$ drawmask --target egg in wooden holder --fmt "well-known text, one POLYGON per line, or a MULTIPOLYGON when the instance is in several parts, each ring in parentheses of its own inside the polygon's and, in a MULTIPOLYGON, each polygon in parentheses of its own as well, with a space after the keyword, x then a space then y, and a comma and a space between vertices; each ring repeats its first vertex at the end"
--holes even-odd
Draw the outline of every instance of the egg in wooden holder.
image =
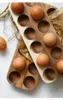
POLYGON ((56 32, 51 23, 48 16, 42 3, 36 3, 32 6, 27 3, 23 3, 24 7, 24 11, 19 15, 15 15, 12 11, 11 6, 12 2, 9 6, 10 12, 13 18, 14 22, 15 22, 22 37, 30 54, 37 69, 43 81, 47 83, 50 83, 58 79, 63 76, 57 69, 57 64, 62 58, 63 60, 63 48, 61 42, 56 33, 56 32), (37 9, 40 9, 40 12, 38 12, 39 10, 37 9), (42 12, 42 14, 39 13, 42 12))
POLYGON ((38 83, 40 76, 39 78, 39 74, 36 68, 34 63, 32 61, 31 57, 29 55, 27 48, 26 49, 25 45, 23 41, 20 41, 18 44, 15 52, 10 66, 7 76, 7 79, 10 84, 18 88, 20 88, 26 90, 33 90, 36 86, 38 83), (27 53, 26 51, 27 49, 27 53))

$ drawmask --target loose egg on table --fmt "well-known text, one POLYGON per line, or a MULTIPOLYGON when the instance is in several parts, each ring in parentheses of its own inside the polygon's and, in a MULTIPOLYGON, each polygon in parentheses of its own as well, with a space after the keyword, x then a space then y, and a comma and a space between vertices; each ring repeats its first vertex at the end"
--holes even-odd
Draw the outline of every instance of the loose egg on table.
POLYGON ((13 62, 13 66, 16 70, 20 71, 26 68, 26 61, 24 57, 19 57, 21 56, 17 57, 16 57, 13 62))
POLYGON ((6 49, 7 44, 4 38, 2 37, 0 37, 0 51, 2 51, 6 49))

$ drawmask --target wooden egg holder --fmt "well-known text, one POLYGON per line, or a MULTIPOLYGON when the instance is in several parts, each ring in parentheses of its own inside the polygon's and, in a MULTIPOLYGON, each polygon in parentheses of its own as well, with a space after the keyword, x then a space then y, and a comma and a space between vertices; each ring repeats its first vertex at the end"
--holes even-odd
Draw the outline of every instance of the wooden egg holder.
POLYGON ((14 21, 17 26, 20 33, 23 39, 25 44, 26 44, 26 46, 33 60, 33 62, 34 62, 37 69, 43 81, 47 83, 50 83, 58 79, 63 76, 63 75, 62 75, 57 71, 56 67, 56 63, 63 58, 63 48, 61 42, 56 33, 56 32, 51 23, 48 16, 42 3, 37 3, 34 5, 38 5, 42 7, 44 12, 44 16, 40 21, 36 21, 31 18, 30 13, 31 6, 25 3, 24 4, 24 12, 20 15, 15 15, 11 10, 11 4, 9 5, 9 9, 14 21), (40 52, 46 53, 49 57, 50 59, 50 64, 46 67, 48 68, 41 68, 37 65, 36 60, 36 59, 40 52), (57 43, 53 46, 51 47, 47 47, 43 42, 43 36, 49 32, 51 32, 56 35, 57 39, 57 43), (53 58, 53 57, 55 54, 56 53, 57 53, 60 52, 60 54, 57 54, 56 55, 57 59, 53 58), (32 34, 33 35, 29 35, 30 31, 32 34))
POLYGON ((30 56, 29 55, 28 51, 23 41, 23 40, 19 42, 17 46, 16 50, 11 63, 7 76, 7 79, 10 84, 16 87, 21 88, 25 90, 33 90, 36 86, 38 83, 40 76, 39 78, 39 74, 30 56), (26 60, 26 68, 25 69, 21 71, 17 71, 13 66, 13 61, 16 57, 20 56, 21 58, 21 56, 25 58, 26 60))

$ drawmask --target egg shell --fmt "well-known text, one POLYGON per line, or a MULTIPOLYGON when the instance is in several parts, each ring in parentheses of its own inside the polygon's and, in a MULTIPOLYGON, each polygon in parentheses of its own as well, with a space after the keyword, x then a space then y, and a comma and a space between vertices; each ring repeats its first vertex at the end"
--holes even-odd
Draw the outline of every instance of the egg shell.
POLYGON ((25 58, 21 57, 16 57, 18 58, 15 58, 13 62, 13 66, 16 70, 20 71, 24 69, 25 69, 26 65, 26 61, 25 58))
POLYGON ((24 11, 24 7, 23 3, 19 2, 14 2, 12 3, 11 4, 11 9, 14 14, 20 14, 24 11))
POLYGON ((5 50, 7 45, 5 39, 2 37, 0 37, 0 51, 1 51, 5 50))
POLYGON ((33 19, 36 20, 40 20, 44 15, 44 13, 42 7, 35 5, 37 6, 33 6, 30 11, 30 13, 33 19))
POLYGON ((63 60, 61 60, 57 63, 56 67, 59 72, 63 74, 63 60))
POLYGON ((44 35, 43 40, 44 44, 48 46, 52 46, 56 44, 56 40, 57 40, 55 35, 52 33, 46 33, 48 34, 44 35))
POLYGON ((45 53, 40 53, 37 58, 36 61, 37 64, 41 67, 47 67, 48 66, 50 61, 49 62, 49 58, 48 55, 44 54, 45 53))

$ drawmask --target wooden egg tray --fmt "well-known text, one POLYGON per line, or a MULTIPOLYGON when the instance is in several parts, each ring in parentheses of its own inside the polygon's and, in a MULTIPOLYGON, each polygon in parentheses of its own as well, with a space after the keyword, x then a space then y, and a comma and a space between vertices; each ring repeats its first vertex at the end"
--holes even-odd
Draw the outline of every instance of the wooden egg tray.
POLYGON ((36 86, 38 83, 40 77, 38 72, 36 68, 34 63, 32 61, 31 57, 29 55, 27 48, 26 48, 24 43, 23 40, 19 42, 17 46, 16 50, 11 63, 7 76, 7 79, 10 84, 16 87, 21 88, 25 90, 33 90, 36 86), (22 71, 17 71, 13 66, 13 61, 16 57, 20 56, 21 56, 25 58, 26 60, 26 68, 22 71))
POLYGON ((11 15, 12 16, 15 23, 18 28, 19 31, 29 52, 38 71, 43 81, 47 83, 50 83, 60 78, 61 77, 63 76, 57 71, 56 66, 57 62, 63 58, 63 49, 60 39, 59 39, 53 26, 50 21, 48 16, 42 3, 38 3, 34 4, 34 5, 38 5, 41 6, 44 12, 44 16, 41 20, 37 21, 35 21, 31 18, 30 14, 30 10, 33 5, 32 5, 32 6, 27 3, 24 3, 24 11, 23 13, 19 15, 15 15, 12 11, 11 9, 11 5, 10 3, 9 8, 11 15), (45 68, 41 68, 37 65, 36 60, 36 59, 40 52, 42 52, 48 55, 50 59, 50 64, 45 68), (57 41, 55 45, 51 47, 48 47, 44 44, 43 39, 44 35, 48 33, 48 32, 52 32, 57 37, 57 41), (53 57, 56 54, 57 57, 58 55, 57 59, 53 57), (32 32, 31 33, 31 34, 28 33, 32 32))

